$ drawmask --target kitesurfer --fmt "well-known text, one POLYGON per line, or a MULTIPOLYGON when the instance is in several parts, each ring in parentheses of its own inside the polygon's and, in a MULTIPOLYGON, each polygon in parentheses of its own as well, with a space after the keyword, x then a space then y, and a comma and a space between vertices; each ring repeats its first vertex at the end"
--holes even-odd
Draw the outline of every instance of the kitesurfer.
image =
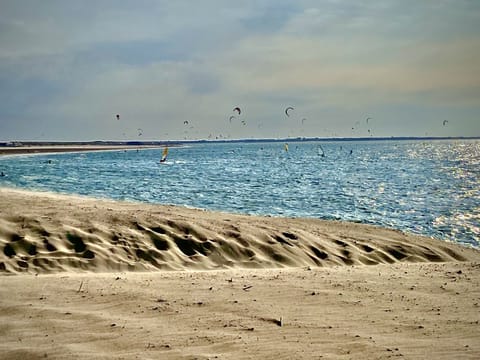
POLYGON ((285 109, 285 113, 288 118, 290 116, 289 113, 290 110, 294 110, 294 108, 292 107, 288 107, 285 109))

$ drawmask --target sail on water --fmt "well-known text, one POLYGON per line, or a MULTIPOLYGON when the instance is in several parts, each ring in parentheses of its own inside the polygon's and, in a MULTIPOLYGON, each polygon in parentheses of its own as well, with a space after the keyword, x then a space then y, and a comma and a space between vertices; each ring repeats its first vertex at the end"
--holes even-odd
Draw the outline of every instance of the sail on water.
POLYGON ((169 151, 167 146, 166 146, 163 151, 161 159, 160 158, 160 163, 164 163, 165 162, 167 158, 168 152, 169 151))

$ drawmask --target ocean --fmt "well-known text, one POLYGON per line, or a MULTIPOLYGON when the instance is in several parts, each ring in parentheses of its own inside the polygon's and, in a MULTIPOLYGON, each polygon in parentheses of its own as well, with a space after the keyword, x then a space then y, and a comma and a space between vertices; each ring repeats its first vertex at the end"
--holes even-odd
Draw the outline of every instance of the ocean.
POLYGON ((6 176, 0 177, 0 186, 20 188, 160 204, 168 204, 255 215, 302 217, 359 222, 391 228, 480 248, 480 140, 391 140, 373 141, 288 141, 288 152, 284 142, 254 142, 201 143, 171 148, 166 163, 159 164, 163 149, 152 149, 11 156, 0 157, 0 169, 6 176))

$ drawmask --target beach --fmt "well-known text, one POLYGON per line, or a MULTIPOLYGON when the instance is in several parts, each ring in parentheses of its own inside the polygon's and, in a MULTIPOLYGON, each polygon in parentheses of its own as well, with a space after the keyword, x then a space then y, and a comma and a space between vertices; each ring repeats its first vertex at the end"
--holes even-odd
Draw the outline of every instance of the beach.
POLYGON ((480 60, 480 1, 471 1, 228 1, 0 1, 0 360, 75 359, 287 360, 480 359, 480 60))
POLYGON ((154 148, 158 148, 161 146, 155 145, 102 145, 86 144, 84 145, 73 144, 69 145, 42 145, 20 146, 4 146, 0 147, 0 156, 5 155, 14 155, 37 154, 59 153, 68 152, 104 151, 132 150, 154 148))
POLYGON ((171 206, 165 206, 0 188, 0 242, 3 249, 0 255, 0 308, 2 341, 0 352, 5 359, 28 358, 166 358, 203 359, 294 358, 371 359, 396 358, 478 358, 480 354, 480 252, 472 248, 383 228, 345 222, 248 216, 171 206))

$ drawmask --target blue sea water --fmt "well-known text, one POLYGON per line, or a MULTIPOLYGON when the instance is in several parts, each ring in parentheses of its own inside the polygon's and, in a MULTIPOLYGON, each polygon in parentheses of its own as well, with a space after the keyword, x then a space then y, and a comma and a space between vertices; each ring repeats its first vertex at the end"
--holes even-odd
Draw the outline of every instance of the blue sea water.
POLYGON ((170 148, 169 158, 166 164, 159 164, 162 149, 50 154, 46 155, 0 157, 0 169, 8 176, 0 177, 0 186, 15 187, 152 203, 180 205, 238 213, 345 220, 378 225, 480 247, 480 140, 464 140, 392 141, 290 142, 288 153, 281 142, 247 143, 241 142, 196 144, 170 148))

